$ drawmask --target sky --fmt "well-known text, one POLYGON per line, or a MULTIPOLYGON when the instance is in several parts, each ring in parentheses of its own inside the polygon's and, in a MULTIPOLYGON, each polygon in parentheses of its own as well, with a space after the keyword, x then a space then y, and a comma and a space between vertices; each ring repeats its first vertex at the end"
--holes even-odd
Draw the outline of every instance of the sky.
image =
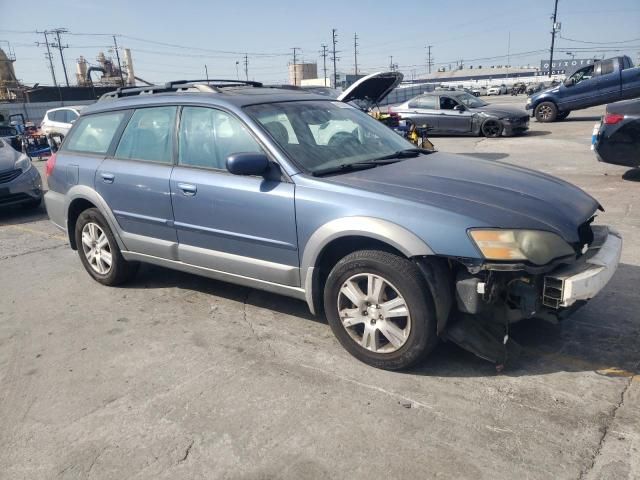
MULTIPOLYGON (((378 0, 358 1, 315 0, 310 2, 289 0, 256 1, 172 0, 61 0, 36 2, 26 10, 12 0, 0 0, 0 48, 7 50, 7 41, 15 53, 16 76, 25 83, 53 84, 45 55, 44 36, 35 32, 66 27, 62 42, 70 82, 75 83, 75 61, 81 54, 93 65, 99 50, 113 56, 113 40, 110 35, 116 34, 118 45, 131 49, 136 75, 153 83, 174 79, 205 78, 205 64, 210 78, 244 78, 244 53, 248 58, 249 78, 270 83, 285 83, 294 46, 299 60, 319 63, 319 76, 322 69, 321 44, 331 47, 332 29, 337 29, 338 72, 354 72, 354 34, 358 36, 358 70, 367 73, 388 69, 391 61, 409 78, 426 74, 427 45, 432 45, 434 68, 454 66, 461 59, 464 65, 507 65, 538 65, 548 54, 554 0, 476 0, 395 2, 378 0)), ((569 59, 568 51, 581 58, 629 54, 636 64, 640 63, 640 2, 636 0, 559 0, 558 17, 561 27, 555 58, 569 59)), ((58 80, 64 79, 59 53, 54 51, 54 66, 58 80)), ((332 62, 326 58, 330 76, 332 62)))

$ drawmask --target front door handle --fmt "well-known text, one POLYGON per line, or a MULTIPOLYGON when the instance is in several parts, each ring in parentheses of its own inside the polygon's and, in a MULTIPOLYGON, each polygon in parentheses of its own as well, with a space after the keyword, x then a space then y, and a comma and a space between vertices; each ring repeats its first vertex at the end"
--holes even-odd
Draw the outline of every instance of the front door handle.
POLYGON ((102 177, 104 183, 106 183, 110 184, 114 182, 115 176, 114 174, 104 172, 106 173, 101 173, 101 177, 102 177))
POLYGON ((185 196, 195 196, 197 192, 197 188, 196 186, 192 184, 182 183, 178 183, 177 185, 178 187, 182 192, 185 196))

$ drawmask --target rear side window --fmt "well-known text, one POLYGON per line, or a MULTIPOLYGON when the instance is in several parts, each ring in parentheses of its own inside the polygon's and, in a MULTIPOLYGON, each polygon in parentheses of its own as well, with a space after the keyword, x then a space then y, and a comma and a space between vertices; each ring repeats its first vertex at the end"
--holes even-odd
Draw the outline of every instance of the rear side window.
POLYGON ((52 112, 49 117, 53 116, 52 120, 57 122, 61 122, 66 123, 66 111, 64 110, 59 110, 52 112))
POLYGON ((408 105, 409 108, 436 109, 436 96, 426 96, 424 97, 419 97, 410 102, 408 105))
POLYGON ((64 150, 101 154, 106 154, 117 130, 125 116, 126 112, 120 111, 86 116, 79 118, 70 134, 70 136, 65 143, 64 150))
POLYGON ((614 72, 614 63, 612 59, 601 62, 601 69, 600 74, 602 75, 606 75, 614 72))
POLYGON ((115 153, 116 158, 148 161, 162 163, 172 163, 173 143, 173 132, 177 108, 176 106, 137 109, 125 128, 115 153))

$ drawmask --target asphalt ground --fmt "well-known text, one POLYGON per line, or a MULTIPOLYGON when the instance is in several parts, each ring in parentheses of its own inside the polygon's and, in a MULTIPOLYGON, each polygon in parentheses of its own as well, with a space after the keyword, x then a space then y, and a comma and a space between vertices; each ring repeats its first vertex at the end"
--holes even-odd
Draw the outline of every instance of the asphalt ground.
MULTIPOLYGON (((134 282, 122 288, 105 288, 89 278, 61 232, 48 222, 44 209, 28 212, 18 208, 0 212, 0 479, 218 479, 392 478, 397 479, 629 479, 640 478, 640 297, 637 290, 640 283, 640 172, 598 163, 589 148, 592 128, 604 109, 600 107, 574 113, 565 121, 548 125, 532 122, 529 134, 514 138, 431 138, 439 150, 473 155, 541 170, 575 183, 599 199, 606 210, 597 221, 615 226, 625 239, 622 263, 612 281, 599 296, 558 327, 535 320, 515 325, 511 335, 525 348, 521 357, 499 375, 491 364, 444 342, 421 366, 401 374, 377 370, 356 361, 339 346, 325 321, 311 316, 301 301, 145 265, 134 282)), ((490 102, 524 105, 524 96, 490 98, 490 102)))

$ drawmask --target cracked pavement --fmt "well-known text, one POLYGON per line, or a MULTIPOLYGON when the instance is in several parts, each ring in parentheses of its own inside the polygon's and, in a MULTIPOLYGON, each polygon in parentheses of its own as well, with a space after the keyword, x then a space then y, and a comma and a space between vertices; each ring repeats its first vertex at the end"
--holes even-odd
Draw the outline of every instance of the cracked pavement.
MULTIPOLYGON (((579 185, 600 200, 606 210, 597 221, 613 224, 623 234, 625 244, 620 268, 603 293, 559 327, 533 321, 514 326, 511 335, 525 347, 522 358, 500 375, 489 364, 449 344, 443 344, 418 368, 401 374, 376 370, 357 362, 338 345, 325 321, 310 316, 304 303, 280 296, 145 265, 132 285, 107 289, 91 280, 61 233, 47 221, 44 211, 28 212, 16 208, 0 214, 0 479, 154 479, 199 478, 267 479, 364 478, 565 479, 640 479, 640 297, 637 292, 640 276, 640 218, 635 207, 640 199, 640 174, 597 163, 589 149, 590 132, 602 108, 573 113, 566 122, 548 125, 531 122, 532 134, 517 139, 432 138, 438 149, 523 165, 552 173, 579 185)), ((490 100, 525 103, 522 97, 490 100)))

